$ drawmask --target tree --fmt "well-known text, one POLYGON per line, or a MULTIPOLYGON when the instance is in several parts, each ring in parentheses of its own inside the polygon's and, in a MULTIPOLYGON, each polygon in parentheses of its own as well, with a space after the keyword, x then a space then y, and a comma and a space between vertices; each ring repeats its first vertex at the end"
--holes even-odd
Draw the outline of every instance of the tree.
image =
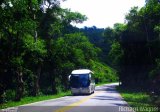
POLYGON ((117 59, 117 61, 112 61, 115 62, 121 62, 116 64, 116 66, 119 66, 119 76, 122 83, 122 85, 135 87, 136 84, 140 86, 141 87, 146 87, 147 89, 150 80, 149 77, 149 73, 156 64, 156 60, 158 59, 159 55, 159 32, 158 34, 159 28, 159 18, 160 18, 159 14, 160 6, 157 0, 148 0, 147 2, 146 0, 146 5, 140 9, 137 8, 139 7, 133 7, 126 16, 126 25, 115 24, 114 28, 113 28, 111 33, 108 32, 109 37, 112 37, 114 41, 113 40, 112 47, 110 53, 110 54, 113 59, 117 59), (119 59, 118 60, 118 56, 123 56, 119 59), (119 51, 121 52, 116 52, 119 51))
MULTIPOLYGON (((2 52, 6 51, 10 52, 8 53, 6 52, 3 56, 5 57, 3 58, 2 58, 6 64, 5 69, 8 71, 8 76, 4 76, 9 78, 10 76, 9 74, 12 74, 14 76, 17 83, 16 92, 16 98, 15 98, 17 101, 20 100, 23 95, 24 88, 23 75, 23 68, 24 63, 23 58, 24 52, 22 49, 22 43, 21 43, 23 39, 25 34, 30 33, 32 34, 32 30, 35 26, 35 22, 29 17, 31 16, 27 16, 29 12, 29 10, 25 10, 30 6, 27 5, 27 1, 13 1, 11 2, 8 1, 1 3, 4 4, 4 7, 1 7, 1 11, 2 13, 0 19, 1 17, 1 22, 0 20, 1 26, 1 41, 3 45, 1 48, 2 52), (11 46, 9 47, 4 47, 6 46, 11 46), (22 8, 19 8, 20 7, 22 8), (8 58, 5 58, 6 57, 8 58)), ((6 73, 2 71, 2 74, 6 74, 6 73)), ((3 61, 1 61, 1 64, 3 64, 3 61)), ((4 88, 4 90, 6 89, 8 88, 4 88)))

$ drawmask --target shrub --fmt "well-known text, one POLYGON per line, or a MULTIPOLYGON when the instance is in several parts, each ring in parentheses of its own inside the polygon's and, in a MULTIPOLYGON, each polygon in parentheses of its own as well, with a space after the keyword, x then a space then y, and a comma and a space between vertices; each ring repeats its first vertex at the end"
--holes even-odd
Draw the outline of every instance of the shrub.
POLYGON ((16 94, 15 90, 14 90, 8 89, 10 90, 6 90, 5 95, 5 101, 10 101, 15 99, 15 94, 16 94))

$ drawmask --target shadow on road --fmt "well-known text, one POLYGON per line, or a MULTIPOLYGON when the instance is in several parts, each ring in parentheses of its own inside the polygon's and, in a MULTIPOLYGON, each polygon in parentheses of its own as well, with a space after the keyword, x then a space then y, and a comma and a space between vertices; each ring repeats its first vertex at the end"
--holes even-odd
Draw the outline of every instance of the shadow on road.
POLYGON ((120 106, 128 106, 128 104, 124 102, 125 103, 121 103, 123 102, 123 98, 121 96, 117 96, 118 92, 116 90, 116 85, 109 85, 105 86, 106 85, 99 87, 96 88, 96 91, 101 91, 105 94, 96 95, 95 97, 91 98, 91 99, 99 101, 99 100, 104 101, 109 103, 109 105, 120 106))
POLYGON ((116 89, 114 88, 117 86, 113 85, 108 85, 106 86, 98 87, 97 86, 96 91, 105 91, 109 93, 117 93, 116 89))
POLYGON ((105 101, 110 100, 117 100, 115 101, 120 100, 122 100, 122 98, 117 98, 109 96, 96 96, 93 98, 91 99, 103 100, 107 100, 105 101))

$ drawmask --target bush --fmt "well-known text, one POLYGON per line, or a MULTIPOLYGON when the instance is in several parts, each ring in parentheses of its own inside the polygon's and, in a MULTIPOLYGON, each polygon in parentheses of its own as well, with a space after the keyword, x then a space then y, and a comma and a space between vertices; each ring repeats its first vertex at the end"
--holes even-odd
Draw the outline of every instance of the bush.
POLYGON ((6 90, 4 98, 5 98, 5 101, 10 101, 15 99, 15 94, 16 94, 15 90, 13 90, 9 89, 11 90, 6 90))

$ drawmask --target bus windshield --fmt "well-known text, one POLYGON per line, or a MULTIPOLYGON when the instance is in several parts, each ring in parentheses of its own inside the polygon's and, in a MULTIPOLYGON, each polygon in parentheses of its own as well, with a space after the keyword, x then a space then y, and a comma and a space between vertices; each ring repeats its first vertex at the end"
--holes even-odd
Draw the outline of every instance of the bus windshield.
POLYGON ((70 79, 71 83, 70 81, 71 87, 75 88, 86 87, 88 87, 90 85, 89 74, 72 74, 71 77, 71 81, 70 79))

